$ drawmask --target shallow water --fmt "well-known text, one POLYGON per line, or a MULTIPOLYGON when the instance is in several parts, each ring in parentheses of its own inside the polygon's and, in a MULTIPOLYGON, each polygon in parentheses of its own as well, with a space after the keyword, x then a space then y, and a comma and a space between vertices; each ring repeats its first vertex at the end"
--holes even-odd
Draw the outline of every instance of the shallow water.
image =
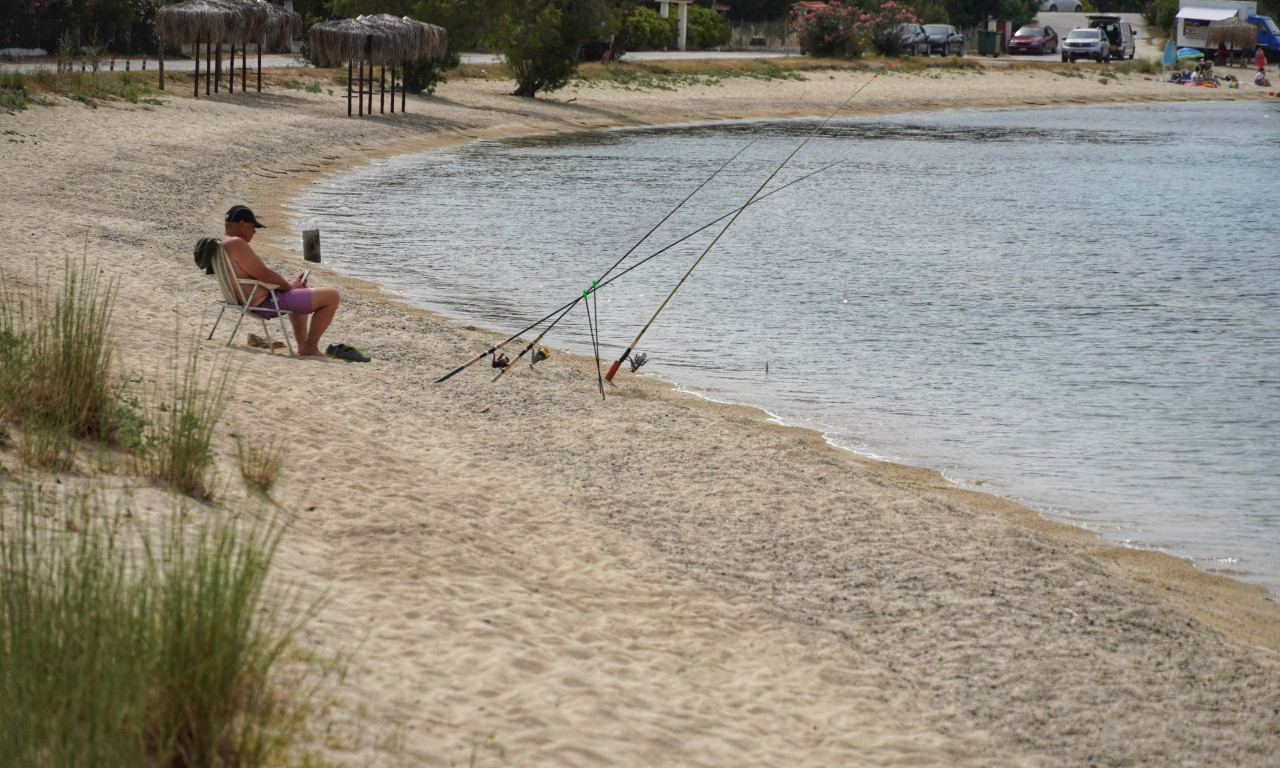
MULTIPOLYGON (((1109 540, 1168 551, 1280 590, 1280 295, 1279 219, 1280 104, 1213 104, 949 112, 835 121, 810 140, 765 189, 818 172, 746 209, 716 243, 637 347, 651 356, 645 371, 712 398, 758 405, 788 423, 819 429, 834 443, 867 455, 939 469, 957 483, 1018 499, 1046 513, 1101 531, 1109 540)), ((380 162, 318 185, 295 203, 295 225, 323 230, 326 265, 382 284, 418 305, 512 334, 576 297, 709 177, 713 177, 623 263, 622 268, 742 205, 817 122, 751 122, 488 142, 380 162)), ((715 225, 601 288, 596 304, 605 360, 615 358, 723 225, 715 225)), ((547 338, 548 345, 591 352, 585 311, 580 304, 547 338)))

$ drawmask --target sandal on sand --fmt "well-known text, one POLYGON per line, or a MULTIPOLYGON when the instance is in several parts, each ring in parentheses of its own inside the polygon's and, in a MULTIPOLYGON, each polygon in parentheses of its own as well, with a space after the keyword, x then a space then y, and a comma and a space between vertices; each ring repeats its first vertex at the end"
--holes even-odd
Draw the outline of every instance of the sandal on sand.
POLYGON ((269 343, 267 339, 254 333, 249 333, 248 338, 248 345, 252 347, 264 349, 280 349, 285 347, 285 343, 281 341, 277 341, 269 343))
POLYGON ((326 355, 337 359, 359 362, 369 362, 371 358, 363 354, 358 348, 344 343, 334 345, 330 345, 325 352, 326 355))

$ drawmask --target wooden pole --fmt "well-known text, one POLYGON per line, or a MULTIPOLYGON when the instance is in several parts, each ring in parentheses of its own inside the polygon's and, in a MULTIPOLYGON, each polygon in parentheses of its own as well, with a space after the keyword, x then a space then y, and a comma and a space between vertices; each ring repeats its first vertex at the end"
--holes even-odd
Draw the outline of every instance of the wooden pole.
POLYGON ((212 39, 206 41, 206 55, 205 62, 206 66, 205 75, 205 89, 206 95, 210 95, 210 76, 212 60, 212 39))
POLYGON ((393 63, 391 70, 391 76, 390 87, 391 91, 390 106, 391 114, 395 114, 396 73, 396 67, 393 63))
POLYGON ((303 230, 302 236, 304 259, 309 262, 317 263, 321 263, 320 238, 319 230, 303 230))
POLYGON ((232 42, 230 50, 230 54, 228 70, 228 93, 230 94, 234 93, 235 67, 235 43, 232 42))
POLYGON ((219 40, 215 48, 214 54, 215 68, 213 72, 213 89, 214 93, 219 93, 220 81, 222 73, 222 67, 221 52, 223 41, 219 40))
POLYGON ((262 45, 260 41, 256 46, 257 50, 257 92, 261 93, 262 87, 262 53, 261 49, 262 45))
POLYGON ((352 116, 352 78, 353 62, 349 60, 348 67, 347 99, 348 101, 348 117, 352 116))
POLYGON ((401 112, 404 113, 405 111, 405 90, 406 92, 405 84, 403 81, 405 72, 402 72, 401 95, 401 112))
POLYGON ((243 92, 247 90, 247 50, 248 42, 246 41, 242 47, 241 69, 242 91, 243 92))
POLYGON ((379 114, 385 114, 386 66, 381 64, 379 71, 379 114))
POLYGON ((359 63, 359 68, 357 82, 357 88, 358 116, 364 116, 364 61, 362 57, 359 63))
POLYGON ((194 89, 194 95, 197 99, 199 94, 200 74, 199 65, 200 61, 199 50, 199 40, 197 37, 194 47, 194 73, 193 77, 194 89))
MULTIPOLYGON (((158 39, 159 49, 159 62, 158 85, 158 90, 165 91, 164 76, 164 42, 163 38, 158 39)), ((143 68, 145 69, 145 60, 144 58, 143 68)))

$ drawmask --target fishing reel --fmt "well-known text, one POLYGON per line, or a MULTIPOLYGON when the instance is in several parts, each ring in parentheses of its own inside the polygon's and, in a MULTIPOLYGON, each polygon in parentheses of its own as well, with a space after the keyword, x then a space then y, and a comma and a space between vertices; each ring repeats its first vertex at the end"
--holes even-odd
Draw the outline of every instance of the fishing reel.
POLYGON ((634 355, 629 355, 630 372, 634 373, 647 362, 647 355, 642 352, 634 355))
POLYGON ((539 347, 532 352, 530 359, 530 363, 531 367, 535 364, 543 360, 547 359, 550 355, 549 351, 544 347, 539 347))

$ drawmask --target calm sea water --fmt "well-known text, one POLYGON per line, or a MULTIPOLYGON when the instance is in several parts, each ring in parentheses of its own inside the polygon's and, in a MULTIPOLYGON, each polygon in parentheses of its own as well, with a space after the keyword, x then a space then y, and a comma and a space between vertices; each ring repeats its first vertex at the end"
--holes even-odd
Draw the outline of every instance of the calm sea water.
MULTIPOLYGON (((1280 103, 1215 103, 950 112, 835 121, 809 142, 765 190, 838 162, 748 208, 723 235, 638 346, 652 361, 644 370, 711 398, 755 405, 861 454, 938 469, 959 484, 1006 496, 1134 547, 1158 548, 1280 591, 1280 149, 1280 103)), ((380 283, 423 307, 512 334, 580 294, 708 177, 715 176, 622 263, 623 269, 743 204, 818 121, 702 125, 490 142, 380 162, 318 185, 295 203, 296 226, 322 229, 326 264, 380 283)), ((598 292, 598 309, 605 361, 617 356, 721 226, 713 227, 660 254, 598 292)), ((590 353, 587 315, 579 306, 543 343, 590 353)))

